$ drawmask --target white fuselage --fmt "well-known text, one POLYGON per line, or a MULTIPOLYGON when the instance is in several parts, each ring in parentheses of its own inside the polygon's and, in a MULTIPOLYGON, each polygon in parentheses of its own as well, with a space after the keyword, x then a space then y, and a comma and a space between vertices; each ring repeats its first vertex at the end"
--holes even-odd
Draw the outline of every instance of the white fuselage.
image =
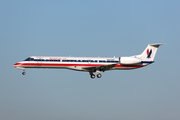
POLYGON ((98 66, 108 65, 115 64, 114 67, 111 68, 111 70, 114 69, 124 70, 125 69, 132 69, 139 68, 145 66, 149 64, 149 62, 147 63, 143 63, 143 62, 136 64, 130 65, 126 64, 120 64, 119 58, 109 58, 91 57, 55 57, 38 56, 34 56, 30 57, 25 60, 18 63, 14 64, 15 67, 20 69, 29 68, 53 68, 64 69, 62 68, 75 70, 82 71, 87 71, 89 70, 83 68, 98 66))
POLYGON ((66 69, 70 69, 80 71, 84 71, 89 72, 89 73, 91 76, 91 78, 95 78, 95 76, 92 72, 96 72, 98 78, 102 77, 101 76, 100 71, 115 70, 125 70, 134 69, 146 66, 154 62, 154 58, 158 47, 163 44, 149 44, 143 52, 139 55, 127 57, 110 58, 92 57, 56 57, 38 56, 34 56, 30 57, 23 61, 14 64, 14 67, 18 69, 23 69, 23 70, 22 74, 25 75, 25 68, 49 68, 66 69))

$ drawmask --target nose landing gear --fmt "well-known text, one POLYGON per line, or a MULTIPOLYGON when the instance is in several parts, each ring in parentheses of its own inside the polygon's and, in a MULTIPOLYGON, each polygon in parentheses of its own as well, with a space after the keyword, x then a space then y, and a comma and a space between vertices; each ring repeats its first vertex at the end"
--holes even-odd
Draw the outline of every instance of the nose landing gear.
POLYGON ((27 74, 25 73, 25 69, 23 69, 22 75, 23 75, 27 74))

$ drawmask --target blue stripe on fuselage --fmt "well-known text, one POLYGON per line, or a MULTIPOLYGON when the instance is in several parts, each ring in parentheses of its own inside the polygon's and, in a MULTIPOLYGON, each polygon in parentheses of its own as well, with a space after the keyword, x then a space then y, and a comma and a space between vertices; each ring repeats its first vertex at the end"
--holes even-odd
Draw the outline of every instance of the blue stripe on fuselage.
POLYGON ((141 61, 141 63, 150 63, 148 64, 155 62, 153 61, 141 61))

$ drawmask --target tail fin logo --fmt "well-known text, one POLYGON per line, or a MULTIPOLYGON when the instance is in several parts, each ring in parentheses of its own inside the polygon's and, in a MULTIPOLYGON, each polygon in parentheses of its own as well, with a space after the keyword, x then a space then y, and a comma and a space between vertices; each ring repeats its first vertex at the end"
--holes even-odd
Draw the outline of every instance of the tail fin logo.
POLYGON ((150 52, 148 47, 147 52, 147 58, 151 58, 152 50, 151 48, 150 52))

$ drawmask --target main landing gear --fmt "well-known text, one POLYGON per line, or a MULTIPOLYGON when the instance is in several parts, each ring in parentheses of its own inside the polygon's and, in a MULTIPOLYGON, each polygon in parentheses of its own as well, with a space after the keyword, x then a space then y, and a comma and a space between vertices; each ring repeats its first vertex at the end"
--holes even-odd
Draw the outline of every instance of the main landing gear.
POLYGON ((92 73, 91 78, 94 79, 95 77, 94 73, 93 75, 92 73))
POLYGON ((101 74, 97 74, 97 77, 100 78, 101 78, 102 75, 101 74))
MULTIPOLYGON (((96 71, 97 77, 97 78, 101 78, 102 76, 100 73, 100 71, 96 71)), ((95 74, 94 76, 93 72, 89 72, 90 74, 90 76, 93 80, 95 78, 95 74)))

